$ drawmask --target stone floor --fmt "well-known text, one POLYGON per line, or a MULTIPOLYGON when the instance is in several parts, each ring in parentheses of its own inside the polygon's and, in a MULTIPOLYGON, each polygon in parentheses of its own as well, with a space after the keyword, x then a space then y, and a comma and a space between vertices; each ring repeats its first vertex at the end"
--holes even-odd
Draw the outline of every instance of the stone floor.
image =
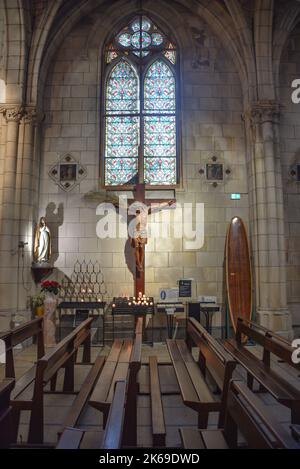
MULTIPOLYGON (((156 355, 158 359, 162 392, 171 392, 175 395, 163 395, 163 404, 167 433, 166 443, 168 447, 180 447, 179 427, 187 426, 196 427, 197 423, 197 416, 195 412, 184 405, 181 399, 176 379, 165 344, 156 343, 153 347, 144 345, 142 353, 142 366, 140 374, 140 395, 138 399, 138 446, 150 447, 152 439, 151 434, 149 388, 147 363, 150 355, 156 355)), ((55 445, 57 441, 57 435, 75 397, 74 395, 46 394, 45 399, 45 414, 44 418, 45 428, 45 443, 55 445)), ((80 421, 80 427, 93 430, 94 435, 85 441, 87 447, 92 447, 100 441, 102 432, 101 428, 102 418, 101 413, 88 407, 80 421)), ((263 401, 283 426, 289 429, 290 419, 290 411, 278 403, 268 394, 257 394, 263 401)), ((35 358, 35 347, 31 346, 21 350, 17 350, 15 354, 16 373, 18 379, 32 364, 35 358)), ((300 374, 283 363, 274 362, 273 366, 292 384, 300 390, 300 374)), ((18 438, 20 442, 27 442, 29 412, 22 412, 18 438)), ((75 380, 75 390, 78 391, 88 372, 90 367, 85 365, 76 365, 75 380)), ((105 355, 110 351, 108 347, 104 348, 92 347, 92 361, 99 353, 105 355)), ((211 414, 209 421, 209 428, 216 428, 217 414, 211 414)), ((0 379, 4 378, 4 365, 0 365, 0 379)), ((251 351, 256 354, 261 354, 260 349, 251 346, 251 351)), ((238 366, 237 371, 242 375, 244 371, 238 366)), ((61 384, 62 374, 58 380, 58 388, 61 384)))

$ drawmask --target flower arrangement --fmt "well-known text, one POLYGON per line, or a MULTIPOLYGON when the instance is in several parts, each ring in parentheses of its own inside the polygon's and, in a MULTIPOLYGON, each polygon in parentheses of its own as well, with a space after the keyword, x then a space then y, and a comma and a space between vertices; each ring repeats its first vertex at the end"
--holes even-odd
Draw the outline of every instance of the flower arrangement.
POLYGON ((29 304, 34 318, 35 317, 42 317, 44 313, 44 305, 45 295, 42 293, 35 295, 29 297, 29 304))
POLYGON ((30 297, 31 309, 34 310, 38 307, 43 306, 45 297, 43 294, 40 294, 30 297))
POLYGON ((61 287, 61 286, 58 282, 54 281, 43 281, 41 285, 41 291, 44 292, 52 293, 56 295, 58 294, 61 287))

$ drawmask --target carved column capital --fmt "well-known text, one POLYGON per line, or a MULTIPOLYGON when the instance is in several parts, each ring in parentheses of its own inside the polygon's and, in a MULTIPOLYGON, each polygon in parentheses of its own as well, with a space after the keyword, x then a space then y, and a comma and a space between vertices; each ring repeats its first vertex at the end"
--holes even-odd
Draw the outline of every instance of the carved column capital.
POLYGON ((279 102, 271 100, 267 100, 263 101, 254 102, 246 111, 244 115, 250 119, 252 125, 259 125, 263 124, 267 122, 275 124, 279 124, 281 113, 283 106, 279 102))
POLYGON ((39 121, 39 115, 36 108, 34 107, 26 107, 24 113, 23 117, 23 121, 25 124, 29 124, 36 125, 39 121))
POLYGON ((7 123, 8 122, 14 122, 19 123, 24 115, 24 107, 22 106, 2 106, 0 109, 0 113, 2 113, 7 123))

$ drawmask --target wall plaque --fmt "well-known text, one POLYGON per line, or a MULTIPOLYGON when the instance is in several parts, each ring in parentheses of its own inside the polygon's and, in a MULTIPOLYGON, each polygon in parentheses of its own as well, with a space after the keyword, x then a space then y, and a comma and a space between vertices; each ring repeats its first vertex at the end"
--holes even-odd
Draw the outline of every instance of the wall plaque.
POLYGON ((68 153, 60 158, 56 165, 53 166, 48 173, 51 178, 59 187, 65 191, 70 191, 77 185, 86 177, 87 173, 86 167, 79 163, 72 154, 68 153))

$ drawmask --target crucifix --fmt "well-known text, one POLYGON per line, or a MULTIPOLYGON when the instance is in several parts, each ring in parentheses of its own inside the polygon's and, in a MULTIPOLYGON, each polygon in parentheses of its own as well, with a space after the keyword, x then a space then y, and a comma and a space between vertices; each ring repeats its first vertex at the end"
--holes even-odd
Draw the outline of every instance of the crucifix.
POLYGON ((135 224, 135 229, 131 237, 131 244, 135 251, 135 297, 138 298, 141 292, 142 296, 145 292, 145 246, 147 243, 147 220, 149 214, 168 208, 175 208, 176 199, 174 199, 167 201, 163 199, 146 199, 145 184, 141 182, 135 185, 134 192, 135 199, 129 200, 130 212, 136 217, 135 224))

